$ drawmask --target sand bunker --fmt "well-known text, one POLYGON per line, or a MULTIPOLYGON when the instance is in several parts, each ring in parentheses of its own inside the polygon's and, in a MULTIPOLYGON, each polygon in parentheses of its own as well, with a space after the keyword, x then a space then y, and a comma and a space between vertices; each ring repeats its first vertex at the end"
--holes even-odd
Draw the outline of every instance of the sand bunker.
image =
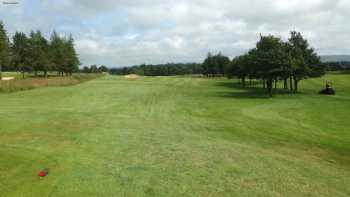
POLYGON ((14 80, 16 78, 12 77, 2 77, 2 80, 5 81, 14 80))
POLYGON ((135 74, 131 74, 129 75, 125 75, 125 78, 128 79, 132 80, 140 78, 139 77, 139 76, 135 74))

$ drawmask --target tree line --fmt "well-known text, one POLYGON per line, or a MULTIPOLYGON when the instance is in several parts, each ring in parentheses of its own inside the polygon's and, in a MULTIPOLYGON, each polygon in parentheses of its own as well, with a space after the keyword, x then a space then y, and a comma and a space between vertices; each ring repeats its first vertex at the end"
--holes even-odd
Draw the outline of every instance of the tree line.
POLYGON ((105 73, 109 72, 109 68, 103 65, 99 66, 99 67, 96 65, 92 65, 89 67, 90 66, 85 66, 81 69, 80 70, 81 73, 105 73))
POLYGON ((327 67, 327 70, 332 71, 350 71, 350 62, 348 61, 341 61, 337 62, 328 62, 323 64, 327 67))
POLYGON ((138 65, 130 67, 117 68, 113 68, 109 71, 111 74, 120 75, 135 74, 147 76, 165 76, 186 75, 190 75, 201 74, 203 73, 203 69, 201 64, 195 63, 169 63, 165 64, 154 65, 150 64, 148 65, 146 64, 138 65))
POLYGON ((36 77, 40 71, 43 73, 46 78, 48 72, 55 71, 60 75, 70 75, 79 69, 80 62, 74 46, 74 40, 72 36, 64 37, 60 36, 55 30, 51 35, 50 39, 48 40, 43 36, 40 30, 32 31, 27 35, 22 32, 16 32, 10 41, 3 24, 0 20, 0 74, 1 70, 12 71, 17 71, 22 73, 24 78, 24 73, 27 72, 34 73, 36 77))

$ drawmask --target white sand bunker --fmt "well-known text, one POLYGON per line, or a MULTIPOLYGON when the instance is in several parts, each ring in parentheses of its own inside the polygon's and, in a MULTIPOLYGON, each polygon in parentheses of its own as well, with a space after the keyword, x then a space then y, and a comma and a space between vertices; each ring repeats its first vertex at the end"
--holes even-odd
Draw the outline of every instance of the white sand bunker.
POLYGON ((8 81, 13 80, 16 78, 12 77, 2 77, 3 82, 4 81, 8 81))
POLYGON ((125 78, 128 79, 132 80, 140 78, 139 77, 139 76, 135 74, 131 74, 129 75, 125 75, 125 78))

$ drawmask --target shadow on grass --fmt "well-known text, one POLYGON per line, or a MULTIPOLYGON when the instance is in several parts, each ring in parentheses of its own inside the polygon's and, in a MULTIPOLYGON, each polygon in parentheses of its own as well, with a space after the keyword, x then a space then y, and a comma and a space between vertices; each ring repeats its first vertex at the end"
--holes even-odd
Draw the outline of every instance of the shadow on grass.
MULTIPOLYGON (((232 82, 219 82, 215 85, 222 87, 224 87, 228 89, 231 89, 231 91, 225 91, 217 92, 218 97, 235 98, 241 98, 260 99, 267 99, 271 98, 268 93, 267 90, 262 88, 261 86, 262 86, 260 82, 253 82, 251 86, 247 85, 244 89, 240 83, 231 81, 232 82)), ((273 89, 273 98, 274 96, 283 95, 292 95, 289 90, 281 89, 273 89)), ((297 93, 297 95, 301 95, 306 93, 297 93)))

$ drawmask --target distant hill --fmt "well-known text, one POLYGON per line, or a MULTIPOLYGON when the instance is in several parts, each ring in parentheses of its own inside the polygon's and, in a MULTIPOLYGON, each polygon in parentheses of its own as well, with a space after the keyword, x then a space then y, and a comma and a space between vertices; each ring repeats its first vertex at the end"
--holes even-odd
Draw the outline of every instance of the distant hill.
POLYGON ((341 62, 345 61, 350 62, 350 55, 323 55, 325 56, 321 56, 321 61, 324 62, 341 62))

